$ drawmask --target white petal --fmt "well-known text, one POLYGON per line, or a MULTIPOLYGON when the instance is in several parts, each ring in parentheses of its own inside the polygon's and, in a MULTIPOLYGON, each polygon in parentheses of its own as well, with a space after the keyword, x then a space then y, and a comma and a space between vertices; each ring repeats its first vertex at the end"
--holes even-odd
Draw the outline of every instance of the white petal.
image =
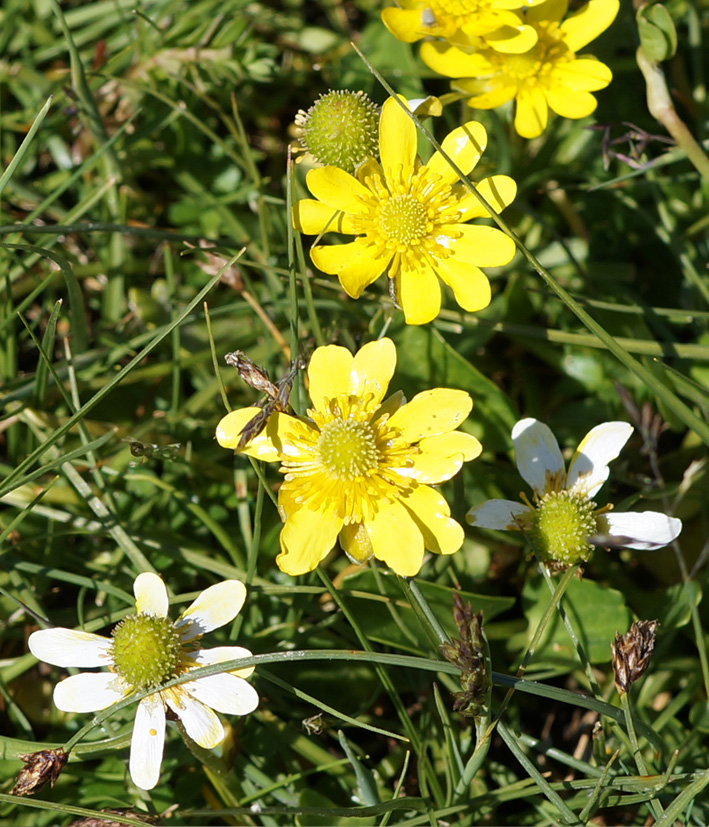
POLYGON ((655 550, 665 546, 676 539, 682 530, 682 521, 659 512, 647 511, 645 512, 632 512, 620 513, 612 512, 602 515, 598 522, 607 524, 609 534, 613 537, 622 537, 624 540, 618 540, 619 544, 628 548, 640 550, 655 550))
POLYGON ((516 464, 521 475, 539 497, 549 491, 557 491, 563 486, 564 476, 564 461, 557 441, 548 426, 532 418, 526 418, 516 423, 512 431, 512 437, 515 447, 516 464))
POLYGON ((158 782, 164 746, 166 721, 164 705, 158 693, 145 697, 139 704, 136 713, 131 743, 129 767, 132 780, 140 789, 149 790, 155 787, 158 782))
POLYGON ((191 640, 231 621, 236 617, 243 605, 246 594, 245 586, 238 580, 227 580, 212 586, 203 591, 198 597, 182 614, 176 623, 176 627, 181 628, 181 636, 183 640, 191 640))
POLYGON ((71 712, 92 712, 104 709, 121 700, 128 694, 129 688, 115 673, 107 672, 85 673, 68 677, 57 684, 54 690, 53 697, 54 702, 59 710, 71 712))
POLYGON ((477 527, 502 530, 520 530, 515 518, 524 519, 525 515, 530 515, 531 511, 526 505, 513 501, 498 499, 494 499, 485 502, 478 506, 471 508, 465 516, 468 523, 477 527))
POLYGON ((57 666, 66 667, 74 666, 87 668, 107 665, 112 662, 110 651, 112 644, 110 639, 97 635, 81 631, 64 628, 54 628, 34 632, 29 636, 28 645, 31 653, 38 659, 57 666))
MULTIPOLYGON (((187 658, 194 661, 196 666, 204 666, 238 659, 239 658, 252 656, 252 652, 242 647, 232 646, 225 646, 223 647, 215 647, 208 649, 201 649, 187 654, 187 658)), ((254 670, 254 666, 229 671, 230 673, 243 678, 250 676, 254 670)))
POLYGON ((225 714, 244 715, 251 713, 257 708, 259 699, 256 690, 246 681, 232 674, 225 672, 202 678, 182 685, 185 691, 208 707, 225 714))
POLYGON ((595 427, 587 434, 579 445, 569 465, 566 488, 589 498, 594 496, 609 476, 608 463, 616 458, 633 432, 633 427, 627 422, 607 422, 595 427))
POLYGON ((151 572, 144 572, 137 577, 134 583, 134 593, 136 600, 136 612, 161 617, 167 616, 169 602, 166 588, 162 580, 158 575, 151 572))
POLYGON ((169 706, 181 720, 189 737, 199 745, 206 749, 210 749, 221 743, 225 736, 223 727, 217 716, 211 709, 189 695, 180 685, 165 692, 166 700, 169 706))

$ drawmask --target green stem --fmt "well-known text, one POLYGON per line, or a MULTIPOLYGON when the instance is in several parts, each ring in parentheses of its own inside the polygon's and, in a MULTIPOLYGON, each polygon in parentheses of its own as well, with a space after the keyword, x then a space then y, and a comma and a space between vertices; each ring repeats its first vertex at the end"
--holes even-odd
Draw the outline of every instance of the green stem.
MULTIPOLYGON (((630 704, 629 693, 622 692, 620 695, 621 704, 625 718, 626 728, 630 741, 633 757, 639 772, 643 776, 647 776, 649 773, 640 749, 630 704)), ((664 812, 660 802, 655 799, 651 799, 647 803, 656 821, 659 821, 664 812)))

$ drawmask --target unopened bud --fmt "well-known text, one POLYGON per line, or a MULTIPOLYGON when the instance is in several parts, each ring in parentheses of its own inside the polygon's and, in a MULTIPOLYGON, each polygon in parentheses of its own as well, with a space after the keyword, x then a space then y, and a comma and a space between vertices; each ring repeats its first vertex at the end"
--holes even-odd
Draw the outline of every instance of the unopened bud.
POLYGON ((19 796, 27 796, 32 795, 38 791, 49 781, 52 788, 68 760, 68 753, 61 749, 54 750, 44 750, 34 753, 17 756, 26 764, 18 774, 15 784, 10 793, 19 796))
POLYGON ((616 633, 614 641, 611 645, 612 655, 612 662, 615 684, 619 694, 626 694, 634 682, 646 672, 654 646, 656 630, 658 625, 657 619, 647 621, 635 621, 625 635, 620 635, 616 633))

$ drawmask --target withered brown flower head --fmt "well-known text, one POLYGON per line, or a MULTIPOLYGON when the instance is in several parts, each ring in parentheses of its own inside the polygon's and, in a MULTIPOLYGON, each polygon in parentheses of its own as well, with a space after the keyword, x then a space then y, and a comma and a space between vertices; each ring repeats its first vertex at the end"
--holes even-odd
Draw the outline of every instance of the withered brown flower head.
POLYGON ((458 593, 454 593, 454 619, 459 630, 460 638, 441 645, 441 652, 446 659, 460 669, 460 682, 462 691, 454 694, 455 699, 453 709, 467 717, 478 717, 486 705, 491 682, 486 661, 486 645, 482 629, 482 612, 474 612, 471 604, 464 602, 458 593))
POLYGON ((635 621, 625 635, 616 634, 611 646, 612 654, 612 662, 615 684, 619 694, 626 694, 634 682, 642 676, 648 667, 651 655, 654 648, 656 629, 659 624, 657 620, 635 621))
POLYGON ((32 795, 41 789, 47 781, 53 786, 68 760, 69 754, 60 748, 55 750, 44 750, 34 753, 17 756, 26 764, 18 774, 15 784, 10 793, 19 796, 27 796, 32 795))

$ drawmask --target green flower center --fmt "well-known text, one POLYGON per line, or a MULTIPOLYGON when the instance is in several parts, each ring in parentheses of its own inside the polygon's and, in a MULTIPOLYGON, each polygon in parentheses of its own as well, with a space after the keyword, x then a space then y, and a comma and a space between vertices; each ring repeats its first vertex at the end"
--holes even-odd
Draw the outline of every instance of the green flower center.
POLYGON ((587 539, 597 532, 597 523, 595 514, 596 506, 595 502, 566 490, 544 494, 537 506, 531 531, 531 539, 542 560, 559 562, 569 565, 588 559, 593 549, 587 539))
POLYGON ((374 430, 368 423, 348 419, 331 421, 323 426, 317 445, 321 463, 335 478, 342 480, 352 480, 365 475, 378 466, 381 459, 374 430))
POLYGON ((129 684, 136 689, 141 690, 156 686, 176 676, 182 648, 179 632, 168 618, 145 614, 135 614, 127 617, 113 629, 113 649, 112 653, 115 671, 129 684))
POLYGON ((430 230, 427 211, 424 205, 413 196, 408 195, 395 195, 381 203, 379 222, 381 231, 392 240, 404 245, 408 245, 421 239, 430 230))
POLYGON ((320 163, 332 165, 351 172, 368 157, 376 155, 378 143, 377 130, 379 118, 378 108, 364 92, 330 91, 313 104, 307 113, 300 111, 296 117, 296 124, 301 131, 300 142, 320 163))

